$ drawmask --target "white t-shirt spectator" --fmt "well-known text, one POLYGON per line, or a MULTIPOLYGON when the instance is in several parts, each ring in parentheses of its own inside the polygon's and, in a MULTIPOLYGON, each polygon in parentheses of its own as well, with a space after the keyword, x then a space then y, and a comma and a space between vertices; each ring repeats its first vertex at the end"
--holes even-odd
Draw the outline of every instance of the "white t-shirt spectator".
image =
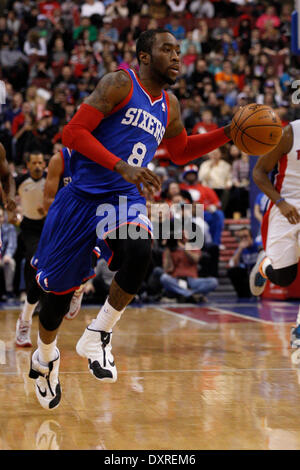
POLYGON ((105 12, 105 8, 104 4, 100 1, 95 1, 93 4, 85 3, 82 5, 81 10, 81 17, 89 17, 93 15, 93 14, 97 14, 101 16, 104 16, 105 12))
POLYGON ((201 180, 202 185, 207 186, 213 189, 227 189, 231 187, 232 183, 232 169, 230 164, 225 161, 221 159, 217 164, 213 164, 213 163, 210 159, 205 161, 201 164, 200 169, 198 175, 200 182, 201 180))
POLYGON ((213 18, 215 14, 215 9, 213 4, 208 0, 195 0, 193 1, 192 1, 189 7, 191 13, 197 17, 202 17, 213 18))
POLYGON ((180 1, 172 0, 168 0, 167 3, 173 14, 174 13, 180 13, 184 11, 185 10, 187 1, 185 0, 178 0, 180 1))

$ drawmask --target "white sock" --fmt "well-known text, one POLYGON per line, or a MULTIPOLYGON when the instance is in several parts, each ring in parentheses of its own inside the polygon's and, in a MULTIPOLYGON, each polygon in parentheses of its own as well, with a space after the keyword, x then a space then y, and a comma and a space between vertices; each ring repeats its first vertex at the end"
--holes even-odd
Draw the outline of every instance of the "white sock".
POLYGON ((32 320, 32 316, 34 312, 36 305, 37 307, 38 302, 34 304, 29 304, 27 300, 28 299, 26 299, 21 312, 21 318, 23 321, 27 321, 31 322, 32 320))
POLYGON ((38 336, 38 343, 37 341, 38 347, 38 355, 39 361, 42 365, 47 366, 49 362, 54 361, 57 357, 56 347, 57 337, 52 343, 48 344, 45 344, 41 339, 39 334, 38 336))
POLYGON ((125 307, 122 311, 118 311, 111 306, 108 302, 108 299, 107 299, 101 309, 97 316, 97 317, 93 322, 93 329, 99 330, 102 331, 110 332, 116 323, 117 323, 125 309, 125 307))
POLYGON ((266 269, 270 264, 271 266, 271 261, 267 256, 263 261, 262 265, 261 266, 262 271, 266 276, 266 269))

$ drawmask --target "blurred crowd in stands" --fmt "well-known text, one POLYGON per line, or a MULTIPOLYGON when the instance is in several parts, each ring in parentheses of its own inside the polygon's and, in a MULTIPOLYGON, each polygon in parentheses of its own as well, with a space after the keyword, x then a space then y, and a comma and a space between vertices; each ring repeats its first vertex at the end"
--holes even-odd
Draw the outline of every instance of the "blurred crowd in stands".
MULTIPOLYGON (((6 148, 7 158, 15 176, 26 172, 26 160, 31 152, 40 151, 47 162, 53 153, 61 149, 61 129, 72 117, 81 103, 94 89, 98 81, 105 73, 115 71, 118 67, 139 69, 135 53, 135 41, 141 32, 149 28, 164 27, 175 35, 181 46, 181 74, 172 90, 179 100, 184 124, 189 134, 203 133, 228 124, 238 107, 253 102, 268 104, 276 109, 284 125, 300 117, 300 107, 291 102, 292 82, 299 77, 300 60, 290 52, 292 2, 245 0, 114 0, 21 1, 7 0, 0 14, 0 78, 6 87, 6 102, 0 106, 0 140, 6 148)), ((223 249, 221 236, 225 218, 249 217, 249 156, 230 143, 183 168, 177 167, 170 162, 167 150, 162 143, 151 166, 161 179, 163 188, 150 202, 204 203, 205 235, 204 255, 183 262, 193 265, 193 276, 218 278, 217 266, 214 261, 206 262, 205 257, 216 260, 217 252, 223 249)), ((156 272, 151 284, 154 293, 157 278, 164 285, 171 281, 162 278, 162 272, 156 272)), ((156 266, 162 269, 164 262, 160 254, 166 251, 162 245, 157 250, 159 260, 156 266)), ((189 289, 188 276, 181 274, 183 288, 189 289)), ((192 297, 191 291, 180 296, 192 297)), ((217 284, 211 283, 211 291, 217 284)))

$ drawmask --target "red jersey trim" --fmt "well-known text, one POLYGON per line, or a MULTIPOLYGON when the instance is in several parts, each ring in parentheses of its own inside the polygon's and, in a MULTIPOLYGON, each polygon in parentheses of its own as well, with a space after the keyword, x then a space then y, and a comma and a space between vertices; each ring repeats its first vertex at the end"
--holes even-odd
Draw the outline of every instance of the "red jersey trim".
POLYGON ((287 166, 288 158, 287 154, 284 154, 279 161, 279 170, 277 176, 276 174, 276 179, 275 186, 276 190, 280 193, 283 183, 287 166))
POLYGON ((44 292, 48 293, 52 293, 56 295, 63 295, 69 293, 76 290, 80 287, 82 283, 90 279, 96 277, 96 274, 94 274, 88 277, 84 278, 81 284, 78 286, 73 287, 67 290, 62 292, 58 292, 47 290, 44 289, 39 282, 39 275, 36 276, 36 280, 37 282, 44 292))
POLYGON ((134 225, 139 226, 145 229, 151 236, 151 238, 153 238, 153 234, 152 233, 148 228, 147 226, 141 223, 131 222, 125 222, 117 226, 111 230, 103 234, 103 239, 105 243, 105 238, 107 238, 107 235, 116 230, 122 226, 127 225, 134 225))
POLYGON ((165 100, 166 98, 167 110, 167 123, 166 128, 168 127, 170 119, 170 107, 169 96, 167 92, 165 91, 164 90, 165 100))
POLYGON ((266 250, 267 236, 268 234, 269 218, 271 210, 274 204, 272 201, 267 210, 263 216, 261 227, 261 233, 264 250, 266 250))

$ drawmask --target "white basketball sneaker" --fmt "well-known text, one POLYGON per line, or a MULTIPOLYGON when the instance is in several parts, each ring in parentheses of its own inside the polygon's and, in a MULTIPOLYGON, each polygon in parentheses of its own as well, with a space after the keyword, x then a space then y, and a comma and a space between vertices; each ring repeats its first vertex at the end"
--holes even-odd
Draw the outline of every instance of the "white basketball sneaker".
POLYGON ((69 310, 65 316, 65 319, 70 320, 74 319, 78 314, 80 310, 83 296, 84 292, 85 284, 83 284, 76 290, 75 290, 72 298, 70 303, 70 307, 69 310))
POLYGON ((16 337, 15 341, 17 346, 22 347, 32 347, 32 344, 30 336, 31 332, 31 322, 27 321, 23 321, 19 315, 16 326, 16 337))
POLYGON ((88 359, 89 369, 90 373, 103 382, 115 382, 117 379, 117 370, 114 362, 114 358, 111 351, 111 340, 112 334, 104 331, 93 330, 93 321, 85 330, 83 334, 77 343, 76 350, 79 355, 88 359))
POLYGON ((60 360, 60 354, 58 348, 56 348, 56 352, 58 357, 54 360, 49 362, 47 366, 43 366, 38 359, 38 348, 33 354, 31 360, 31 366, 29 374, 29 377, 36 380, 35 387, 36 395, 41 406, 46 409, 52 410, 58 406, 60 402, 61 398, 61 389, 59 380, 58 376, 60 360))

